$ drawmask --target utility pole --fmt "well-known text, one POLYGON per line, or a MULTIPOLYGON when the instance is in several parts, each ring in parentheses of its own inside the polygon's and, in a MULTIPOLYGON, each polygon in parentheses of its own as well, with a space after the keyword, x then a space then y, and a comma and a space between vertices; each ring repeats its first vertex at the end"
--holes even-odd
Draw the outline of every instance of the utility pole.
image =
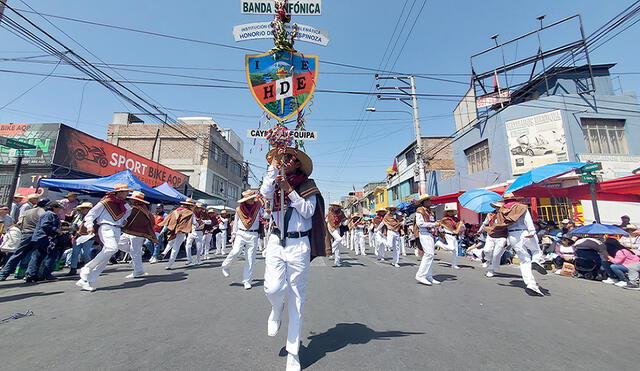
POLYGON ((18 155, 16 158, 16 163, 14 169, 14 173, 7 200, 6 206, 11 208, 13 201, 13 197, 16 191, 21 170, 21 167, 23 158, 21 150, 18 150, 18 155))
POLYGON ((427 194, 427 186, 425 164, 422 154, 422 143, 421 139, 419 115, 415 84, 415 80, 413 75, 407 76, 381 76, 376 73, 375 78, 378 80, 389 80, 393 79, 403 83, 405 86, 395 87, 388 87, 377 84, 376 88, 380 90, 393 89, 401 91, 406 97, 401 96, 395 97, 386 97, 378 95, 378 100, 394 100, 402 102, 413 109, 413 114, 414 128, 416 140, 416 158, 418 165, 419 188, 422 195, 427 194), (411 99, 411 103, 406 102, 411 99), (410 88, 410 92, 406 91, 410 88))

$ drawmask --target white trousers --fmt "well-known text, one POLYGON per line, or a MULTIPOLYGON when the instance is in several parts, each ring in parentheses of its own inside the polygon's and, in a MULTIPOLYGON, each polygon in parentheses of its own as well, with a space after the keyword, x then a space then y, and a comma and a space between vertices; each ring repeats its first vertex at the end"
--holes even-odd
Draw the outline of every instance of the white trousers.
POLYGON ((344 244, 347 249, 352 249, 351 231, 346 231, 344 234, 344 244))
POLYGON ((332 247, 332 252, 334 256, 334 261, 335 265, 339 265, 340 263, 340 250, 341 244, 343 247, 345 242, 345 238, 344 236, 340 236, 339 231, 339 229, 335 229, 331 234, 333 238, 332 247))
MULTIPOLYGON (((171 268, 175 262, 177 256, 179 252, 180 248, 182 244, 185 240, 187 235, 183 233, 178 233, 174 239, 168 242, 168 246, 171 250, 171 254, 169 260, 167 264, 167 268, 171 268)), ((188 261, 190 258, 190 252, 187 257, 188 261)))
POLYGON ((400 238, 399 233, 395 232, 388 229, 386 239, 383 243, 391 252, 393 254, 392 259, 392 264, 398 264, 399 260, 400 252, 400 238))
POLYGON ((286 239, 286 246, 281 246, 277 235, 273 234, 269 237, 265 262, 264 287, 265 293, 272 306, 275 316, 274 320, 280 320, 284 305, 285 297, 288 297, 288 311, 289 317, 286 349, 290 354, 297 355, 299 348, 302 319, 306 290, 307 278, 310 262, 310 245, 308 237, 286 239))
POLYGON ((433 279, 432 274, 432 270, 434 255, 434 241, 433 236, 429 233, 420 233, 419 235, 420 243, 424 251, 419 268, 415 276, 416 279, 426 279, 430 281, 433 279))
POLYGON ((227 231, 228 230, 224 229, 221 232, 216 235, 216 254, 218 255, 222 254, 226 254, 225 248, 226 250, 227 235, 227 231))
POLYGON ((203 259, 209 259, 209 251, 211 247, 212 233, 207 233, 209 234, 204 234, 203 239, 203 244, 202 242, 203 248, 203 259))
POLYGON ((532 261, 529 253, 525 246, 530 241, 526 241, 534 238, 528 239, 524 237, 530 232, 526 231, 517 231, 515 232, 510 232, 508 239, 509 244, 514 250, 521 262, 520 265, 521 274, 525 284, 528 286, 537 286, 536 282, 531 269, 532 261))
POLYGON ((494 238, 487 235, 485 245, 483 249, 485 253, 485 258, 487 261, 488 265, 487 272, 495 273, 500 267, 501 258, 505 250, 507 242, 507 238, 494 238))
POLYGON ((386 236, 384 235, 380 232, 375 232, 374 240, 375 248, 377 252, 376 254, 378 258, 383 259, 385 256, 386 240, 386 236))
POLYGON ((360 254, 362 255, 366 255, 365 248, 365 241, 364 232, 361 230, 356 230, 353 234, 354 247, 355 253, 356 255, 360 254))
POLYGON ((185 247, 187 256, 187 263, 192 263, 192 246, 194 242, 196 245, 196 252, 195 263, 198 264, 200 263, 200 259, 202 255, 203 243, 203 239, 204 235, 202 231, 193 231, 188 234, 186 241, 185 247))
POLYGON ((376 232, 370 231, 368 234, 368 243, 369 247, 374 255, 377 255, 377 250, 374 243, 375 237, 374 239, 375 233, 376 232))
POLYGON ((539 242, 537 236, 532 237, 534 238, 526 239, 525 246, 532 256, 532 261, 542 265, 545 263, 544 255, 540 247, 539 242))
POLYGON ((404 256, 408 255, 406 253, 406 241, 404 236, 400 236, 400 244, 402 255, 404 256))
POLYGON ((451 266, 457 266, 458 250, 458 240, 456 236, 446 233, 445 236, 446 243, 439 241, 435 243, 435 246, 440 247, 448 251, 452 251, 452 255, 451 266))
POLYGON ((118 249, 127 253, 131 255, 134 274, 140 274, 144 273, 144 270, 142 262, 142 249, 145 238, 132 235, 126 233, 122 233, 120 237, 118 245, 118 249))
POLYGON ((238 230, 235 237, 231 250, 222 264, 222 268, 229 266, 242 251, 245 251, 244 269, 242 282, 251 282, 252 278, 253 268, 256 257, 256 253, 259 237, 257 232, 250 232, 238 230))
POLYGON ((87 282, 91 283, 95 282, 107 265, 110 258, 117 252, 121 233, 121 228, 107 224, 99 225, 98 234, 103 246, 102 250, 96 255, 96 257, 86 264, 83 268, 89 270, 87 282))

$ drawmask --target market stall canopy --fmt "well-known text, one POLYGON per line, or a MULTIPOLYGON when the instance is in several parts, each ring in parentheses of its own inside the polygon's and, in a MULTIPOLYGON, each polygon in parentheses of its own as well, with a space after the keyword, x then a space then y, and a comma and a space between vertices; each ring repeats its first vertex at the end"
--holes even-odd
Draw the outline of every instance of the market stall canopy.
MULTIPOLYGON (((434 205, 458 202, 458 198, 466 191, 458 191, 460 192, 439 196, 433 197, 430 202, 434 205)), ((486 188, 482 188, 489 191, 494 192, 498 194, 503 194, 508 187, 504 184, 500 185, 493 186, 486 188)))
POLYGON ((188 197, 181 193, 171 186, 166 182, 158 186, 154 187, 155 190, 171 197, 177 198, 181 200, 184 200, 188 198, 188 197))
POLYGON ((557 162, 559 163, 549 164, 533 169, 519 176, 507 189, 505 193, 515 192, 526 187, 540 183, 563 175, 582 167, 588 163, 584 162, 557 162))
POLYGON ((38 185, 51 188, 78 191, 86 193, 105 193, 113 190, 116 184, 125 183, 133 189, 141 191, 145 194, 145 199, 152 202, 174 203, 178 203, 184 199, 170 196, 160 192, 142 182, 129 170, 127 170, 105 177, 80 179, 59 179, 41 178, 38 185))
POLYGON ((477 189, 468 191, 462 194, 458 198, 459 203, 462 207, 478 213, 491 213, 495 209, 489 204, 502 200, 502 196, 500 194, 484 189, 477 189))
POLYGON ((577 235, 627 235, 629 234, 618 226, 603 224, 593 223, 575 229, 569 232, 570 234, 577 235))
MULTIPOLYGON (((640 202, 640 174, 636 174, 629 176, 608 180, 603 182, 595 183, 597 200, 606 201, 631 202, 640 202)), ((567 198, 577 200, 590 200, 590 192, 588 184, 584 184, 565 188, 547 187, 543 185, 532 186, 526 187, 516 192, 517 195, 525 197, 544 197, 567 198)))

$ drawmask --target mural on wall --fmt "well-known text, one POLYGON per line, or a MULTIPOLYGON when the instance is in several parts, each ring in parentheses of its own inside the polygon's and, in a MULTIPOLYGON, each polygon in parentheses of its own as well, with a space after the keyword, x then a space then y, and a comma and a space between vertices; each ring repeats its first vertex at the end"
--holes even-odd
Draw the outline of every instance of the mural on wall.
POLYGON ((558 110, 506 122, 506 128, 512 169, 513 175, 520 175, 537 167, 557 162, 568 161, 567 147, 562 118, 561 111, 558 110))

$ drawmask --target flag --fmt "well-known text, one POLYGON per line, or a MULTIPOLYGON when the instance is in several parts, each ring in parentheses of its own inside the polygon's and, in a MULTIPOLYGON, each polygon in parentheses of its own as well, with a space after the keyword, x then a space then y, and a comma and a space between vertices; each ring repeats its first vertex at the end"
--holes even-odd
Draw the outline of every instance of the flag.
POLYGON ((499 92, 499 85, 497 73, 494 69, 494 80, 493 82, 494 92, 499 92))
POLYGON ((398 171, 398 169, 396 160, 395 158, 392 166, 392 170, 397 173, 398 171))

